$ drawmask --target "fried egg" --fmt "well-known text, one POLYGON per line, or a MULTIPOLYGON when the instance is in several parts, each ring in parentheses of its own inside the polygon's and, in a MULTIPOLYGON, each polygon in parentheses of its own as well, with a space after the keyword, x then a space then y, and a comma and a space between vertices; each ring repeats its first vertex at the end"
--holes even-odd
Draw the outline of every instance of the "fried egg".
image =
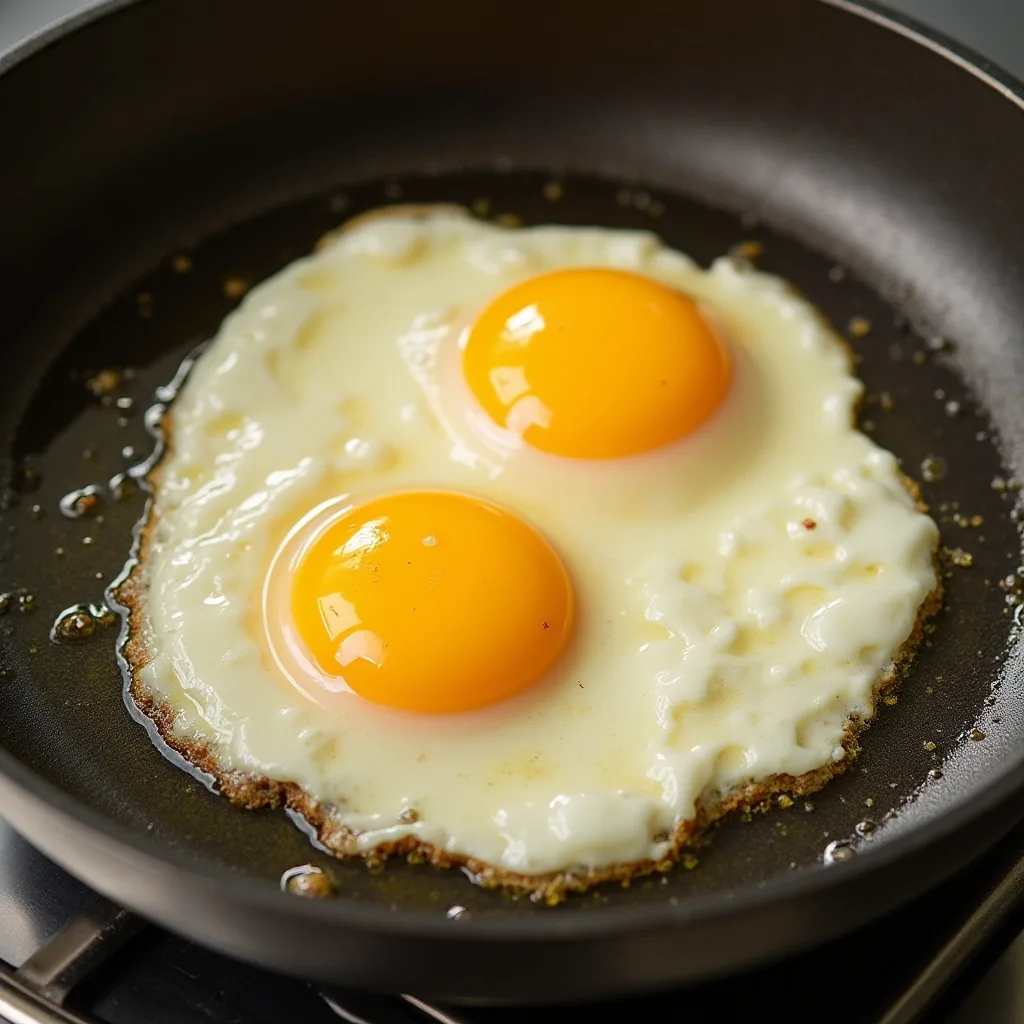
POLYGON ((486 224, 447 206, 363 216, 249 293, 196 362, 166 418, 167 449, 156 470, 139 555, 123 593, 134 609, 127 651, 136 698, 160 721, 167 741, 218 777, 229 796, 252 805, 279 797, 312 821, 325 845, 341 856, 417 851, 440 864, 465 864, 481 878, 531 888, 585 885, 667 864, 699 827, 730 806, 773 789, 810 790, 844 765, 854 730, 908 655, 938 591, 935 523, 919 508, 895 458, 854 427, 861 391, 846 348, 816 311, 782 280, 723 257, 705 270, 645 232, 552 226, 512 229, 486 224))

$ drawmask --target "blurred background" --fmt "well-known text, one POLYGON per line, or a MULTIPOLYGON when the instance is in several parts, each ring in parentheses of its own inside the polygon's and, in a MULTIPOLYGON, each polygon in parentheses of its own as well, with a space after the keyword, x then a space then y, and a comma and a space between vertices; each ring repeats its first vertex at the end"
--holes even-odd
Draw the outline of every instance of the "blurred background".
MULTIPOLYGON (((914 17, 964 43, 1024 79, 1024 0, 889 0, 884 4, 878 4, 914 17)), ((90 7, 95 0, 0 0, 0 51, 66 14, 90 7)))

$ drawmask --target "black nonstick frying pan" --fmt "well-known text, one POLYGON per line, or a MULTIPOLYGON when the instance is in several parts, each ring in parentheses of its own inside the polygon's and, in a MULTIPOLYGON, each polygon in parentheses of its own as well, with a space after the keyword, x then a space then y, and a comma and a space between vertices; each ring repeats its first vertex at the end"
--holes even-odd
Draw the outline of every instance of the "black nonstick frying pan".
POLYGON ((584 8, 570 0, 335 2, 331 0, 115 0, 8 55, 0 76, 0 435, 9 463, 0 534, 0 635, 0 812, 45 852, 104 894, 204 944, 314 979, 449 998, 528 1001, 581 999, 693 981, 815 944, 890 910, 967 863, 1024 813, 1024 659, 1015 628, 1021 553, 1014 476, 1024 470, 1024 88, 970 57, 864 6, 818 0, 718 0, 714 4, 647 1, 584 8), (532 222, 646 227, 705 262, 747 239, 763 243, 762 265, 794 282, 843 330, 854 316, 871 324, 851 337, 870 396, 861 419, 919 480, 944 532, 947 603, 893 706, 883 708, 852 768, 811 800, 728 821, 714 832, 696 867, 546 907, 474 887, 463 875, 398 863, 379 873, 320 854, 282 812, 239 811, 164 756, 124 703, 112 628, 72 644, 49 639, 59 610, 98 600, 125 560, 145 496, 110 481, 153 450, 143 412, 192 346, 211 335, 244 286, 272 273, 352 212, 394 201, 454 201, 532 222), (338 889, 333 901, 305 900, 279 891, 282 871, 309 862, 324 868, 338 889), (83 485, 101 485, 99 516, 65 517, 60 497, 83 485), (104 402, 85 385, 99 370, 133 369, 104 402))

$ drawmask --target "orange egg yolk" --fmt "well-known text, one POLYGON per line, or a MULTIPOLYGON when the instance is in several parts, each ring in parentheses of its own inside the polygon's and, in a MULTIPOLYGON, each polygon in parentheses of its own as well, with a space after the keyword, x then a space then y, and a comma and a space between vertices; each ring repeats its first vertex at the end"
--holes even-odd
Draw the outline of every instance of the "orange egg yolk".
POLYGON ((422 713, 462 712, 490 705, 528 689, 544 674, 566 644, 573 623, 574 597, 566 571, 556 552, 532 526, 497 506, 465 495, 442 492, 407 492, 382 497, 351 509, 330 523, 304 552, 294 569, 291 593, 294 626, 322 673, 343 681, 355 694, 379 704, 422 713))
POLYGON ((470 390, 492 420, 518 434, 531 446, 552 454, 583 459, 615 458, 646 452, 686 436, 708 418, 722 402, 730 385, 731 361, 724 346, 691 298, 647 277, 613 269, 587 268, 555 271, 523 281, 498 296, 471 325, 464 343, 463 371, 470 390))

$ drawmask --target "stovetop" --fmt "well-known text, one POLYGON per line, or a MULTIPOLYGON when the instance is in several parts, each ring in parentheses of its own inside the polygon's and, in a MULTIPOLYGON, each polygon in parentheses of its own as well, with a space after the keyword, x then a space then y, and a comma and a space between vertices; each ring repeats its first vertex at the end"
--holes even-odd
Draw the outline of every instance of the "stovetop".
MULTIPOLYGON (((0 818, 0 1015, 18 1024, 186 1024, 269 1024, 283 1021, 406 1024, 433 1020, 453 1024, 510 1024, 526 1015, 520 1010, 440 1007, 409 996, 399 998, 326 990, 223 957, 150 925, 96 896, 25 843, 0 818)), ((719 1021, 777 1009, 794 1022, 829 1019, 856 1024, 939 1024, 1024 1022, 1024 824, 985 857, 937 890, 883 920, 827 946, 735 979, 668 994, 628 1000, 601 1008, 636 1021, 674 1019, 684 1011, 695 1020, 719 1021)), ((1024 4, 1017 0, 890 0, 888 5, 932 25, 1024 78, 1024 4)), ((0 0, 0 51, 67 13, 89 7, 93 0, 0 0)), ((580 1019, 586 1008, 530 1009, 531 1024, 580 1019)))
MULTIPOLYGON (((432 1020, 448 1024, 511 1024, 527 1012, 520 1009, 443 1007, 411 996, 391 997, 322 988, 229 959, 142 921, 94 894, 43 857, 0 822, 0 1016, 18 1024, 186 1024, 199 1020, 215 1024, 270 1024, 287 1020, 315 1024, 344 1020, 364 1024, 414 1024, 432 1020)), ((1023 824, 984 857, 932 894, 913 902, 882 921, 797 958, 767 966, 743 976, 667 994, 629 999, 600 1007, 624 1019, 671 1020, 683 1007, 698 1020, 733 1020, 778 1006, 794 1024, 830 1018, 849 1024, 960 1024, 981 1019, 992 1024, 1020 1020, 1020 952, 1011 948, 1008 975, 1019 986, 1009 993, 991 989, 1003 976, 992 964, 1024 926, 1024 828, 1023 824)), ((530 1008, 531 1024, 552 1024, 589 1013, 586 1007, 530 1008)))

